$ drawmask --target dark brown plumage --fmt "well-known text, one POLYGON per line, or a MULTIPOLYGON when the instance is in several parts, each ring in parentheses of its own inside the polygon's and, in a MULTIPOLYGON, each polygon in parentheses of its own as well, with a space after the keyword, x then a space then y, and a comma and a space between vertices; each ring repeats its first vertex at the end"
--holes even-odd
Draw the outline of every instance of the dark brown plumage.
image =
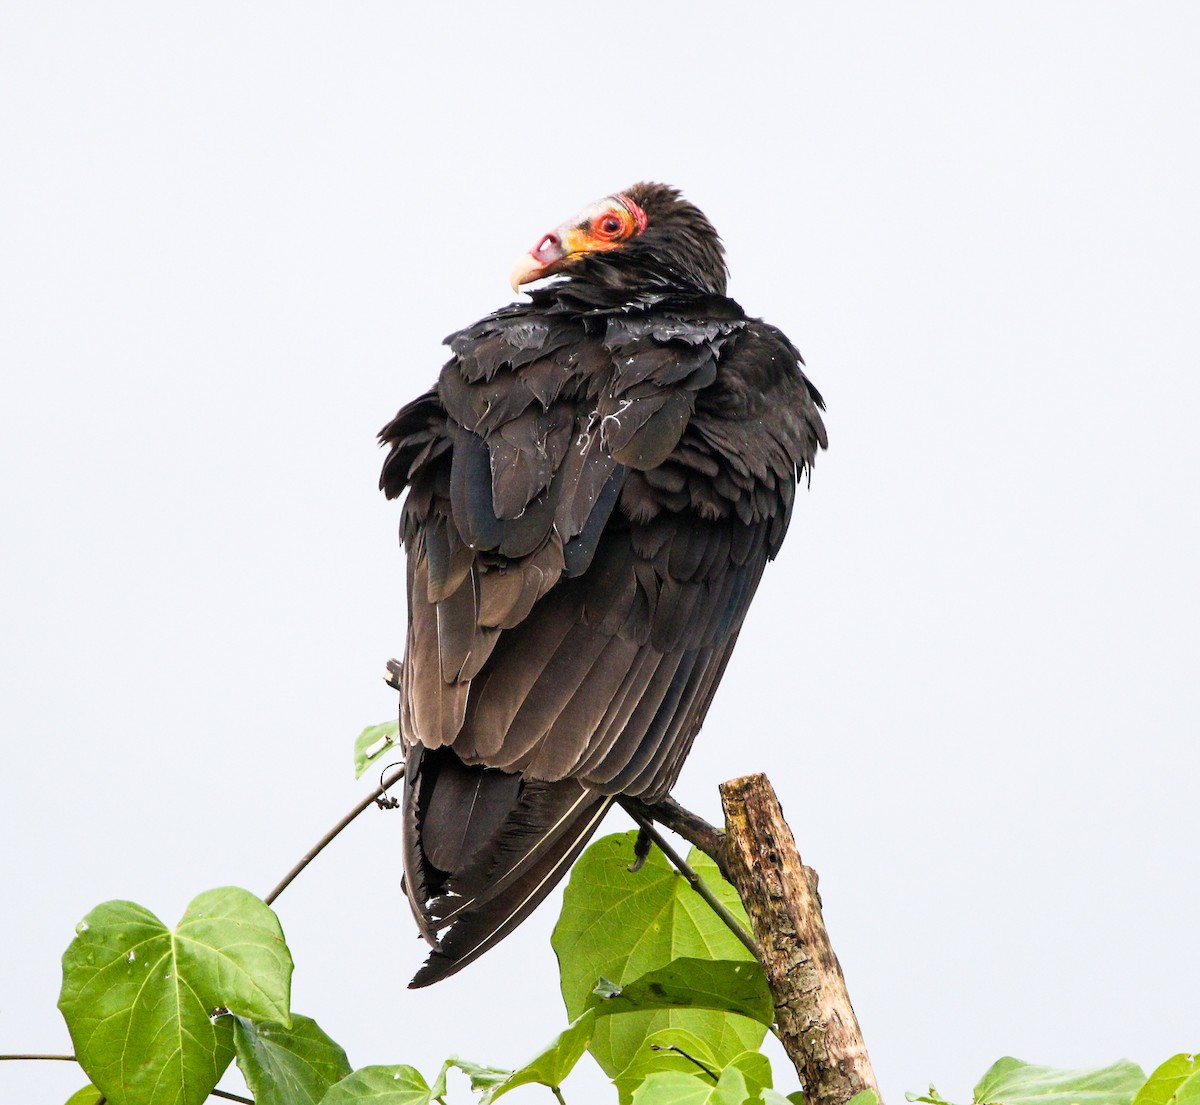
POLYGON ((565 277, 447 339, 452 354, 435 387, 404 408, 379 436, 389 448, 380 483, 390 499, 409 489, 400 527, 408 565, 409 623, 401 683, 401 731, 409 753, 404 795, 405 885, 418 924, 434 950, 411 984, 423 986, 460 969, 509 933, 563 876, 617 795, 636 795, 651 803, 668 793, 708 709, 767 561, 776 555, 788 527, 797 482, 826 442, 819 395, 800 370, 801 358, 785 336, 725 297, 726 273, 719 238, 703 214, 665 185, 641 184, 589 207, 540 241, 514 270, 514 285, 557 272, 565 277))

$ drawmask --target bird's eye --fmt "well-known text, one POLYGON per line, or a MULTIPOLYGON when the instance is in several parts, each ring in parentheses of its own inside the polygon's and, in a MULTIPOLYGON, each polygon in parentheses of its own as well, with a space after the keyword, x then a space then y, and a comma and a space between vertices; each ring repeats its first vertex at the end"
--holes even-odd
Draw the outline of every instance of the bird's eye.
POLYGON ((625 228, 622 220, 615 214, 609 213, 600 217, 595 225, 596 231, 602 236, 608 238, 614 238, 620 235, 625 228))

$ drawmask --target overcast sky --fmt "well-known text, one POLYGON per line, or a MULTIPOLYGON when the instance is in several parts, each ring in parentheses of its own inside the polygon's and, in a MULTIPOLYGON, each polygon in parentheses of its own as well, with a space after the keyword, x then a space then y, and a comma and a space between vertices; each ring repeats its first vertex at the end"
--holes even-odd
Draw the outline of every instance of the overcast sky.
MULTIPOLYGON (((581 204, 643 178, 675 183, 710 215, 728 245, 733 296, 790 334, 828 402, 829 452, 821 457, 675 794, 715 819, 719 781, 762 769, 774 780, 807 862, 819 869, 828 925, 884 1091, 893 1103, 930 1081, 959 1100, 999 1055, 1071 1067, 1129 1057, 1145 1065, 1199 1046, 1196 844, 1200 830, 1200 436, 1200 11, 1194 3, 452 4, 336 3, 7 3, 0 5, 0 479, 3 727, 0 1051, 70 1049, 56 1008, 60 955, 85 911, 107 898, 133 898, 173 925, 194 893, 231 882, 262 894, 359 795, 350 753, 357 730, 394 712, 382 664, 403 649, 403 561, 396 542, 397 508, 377 493, 376 429, 437 375, 443 336, 512 298, 506 280, 514 257, 581 204)), ((345 1046, 354 1064, 409 1061, 431 1075, 450 1052, 505 1066, 523 1061, 565 1023, 548 939, 558 897, 481 962, 429 991, 404 989, 422 954, 400 887, 399 817, 370 811, 277 903, 297 963, 293 1002, 345 1046)), ((3 1099, 58 1102, 84 1082, 73 1067, 0 1067, 3 1099)), ((605 1100, 583 1075, 568 1101, 605 1100)))

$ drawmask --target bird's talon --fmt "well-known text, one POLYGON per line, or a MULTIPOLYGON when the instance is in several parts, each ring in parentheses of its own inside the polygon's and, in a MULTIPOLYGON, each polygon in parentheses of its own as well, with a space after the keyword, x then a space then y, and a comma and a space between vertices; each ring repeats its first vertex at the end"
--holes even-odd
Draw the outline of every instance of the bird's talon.
POLYGON ((642 869, 650 853, 652 842, 650 837, 644 829, 639 829, 634 846, 634 862, 626 869, 631 873, 636 873, 642 869))

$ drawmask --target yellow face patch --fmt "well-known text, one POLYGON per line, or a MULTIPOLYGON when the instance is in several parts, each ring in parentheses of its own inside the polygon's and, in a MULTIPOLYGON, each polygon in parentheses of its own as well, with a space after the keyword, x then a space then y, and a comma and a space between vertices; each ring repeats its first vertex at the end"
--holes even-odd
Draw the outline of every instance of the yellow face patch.
POLYGON ((643 232, 647 224, 646 216, 640 207, 626 196, 614 195, 590 205, 550 233, 543 235, 527 254, 518 259, 510 275, 510 282, 515 291, 525 284, 559 272, 587 254, 619 249, 627 240, 643 232))
POLYGON ((640 221, 621 198, 613 196, 590 205, 581 212, 560 232, 564 248, 569 255, 609 250, 620 247, 624 242, 641 231, 645 224, 644 214, 640 221))

